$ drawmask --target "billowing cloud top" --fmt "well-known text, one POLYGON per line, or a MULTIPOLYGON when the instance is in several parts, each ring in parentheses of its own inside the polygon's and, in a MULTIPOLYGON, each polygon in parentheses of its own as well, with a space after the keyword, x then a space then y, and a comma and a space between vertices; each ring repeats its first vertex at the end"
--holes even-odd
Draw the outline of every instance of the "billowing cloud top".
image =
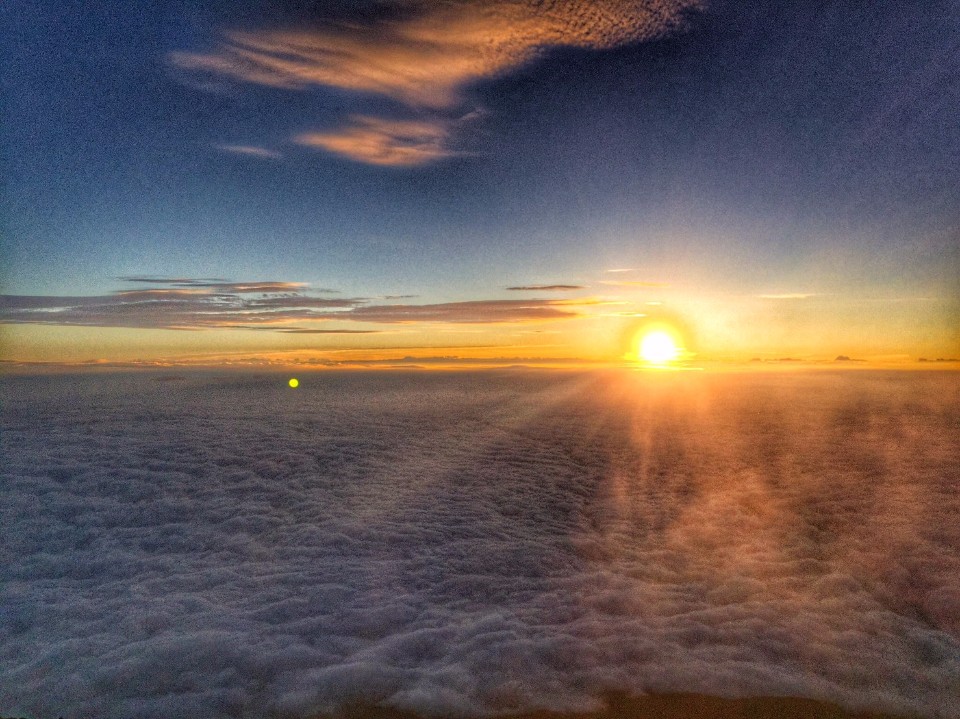
POLYGON ((300 390, 289 392, 285 374, 188 372, 4 378, 0 413, 3 549, 0 565, 0 706, 7 717, 422 717, 814 716, 955 718, 960 677, 960 464, 956 460, 957 373, 794 373, 526 372, 302 373, 300 390), (848 714, 783 706, 712 714, 701 706, 666 714, 590 709, 611 691, 633 695, 673 692, 831 699, 858 710, 848 714))
MULTIPOLYGON (((448 110, 462 103, 464 88, 474 82, 501 75, 525 63, 545 48, 561 46, 604 49, 658 37, 681 25, 683 13, 699 6, 702 0, 535 0, 449 1, 395 0, 390 6, 400 11, 393 19, 374 23, 342 23, 311 30, 283 29, 254 32, 227 32, 221 47, 210 53, 172 52, 170 62, 183 70, 210 73, 264 86, 292 89, 320 86, 388 97, 422 113, 426 110, 448 110)), ((451 154, 441 148, 449 127, 444 121, 435 117, 413 123, 360 118, 338 131, 302 135, 297 141, 372 164, 417 165, 451 154), (411 144, 411 133, 422 140, 411 144)))
POLYGON ((0 295, 0 324, 36 324, 179 329, 229 328, 240 329, 274 329, 280 332, 320 332, 316 328, 295 326, 295 322, 341 321, 392 324, 427 322, 458 323, 510 323, 573 318, 581 315, 577 307, 592 304, 592 300, 535 299, 531 300, 482 300, 428 304, 370 304, 368 299, 329 297, 333 290, 311 288, 303 283, 266 281, 238 282, 216 279, 204 279, 135 277, 126 280, 155 286, 114 292, 108 295, 71 297, 0 295))

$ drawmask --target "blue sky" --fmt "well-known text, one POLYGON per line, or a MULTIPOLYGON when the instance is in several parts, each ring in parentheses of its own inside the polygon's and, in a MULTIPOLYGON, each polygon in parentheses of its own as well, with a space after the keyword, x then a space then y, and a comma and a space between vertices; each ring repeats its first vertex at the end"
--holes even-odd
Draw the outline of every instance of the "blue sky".
MULTIPOLYGON (((830 296, 829 321, 838 324, 860 300, 927 303, 910 310, 932 339, 923 348, 951 350, 960 340, 948 327, 957 310, 960 117, 960 8, 955 2, 901 3, 632 2, 554 3, 549 13, 529 2, 427 4, 401 0, 389 2, 293 3, 11 3, 6 13, 5 234, 3 292, 11 296, 103 295, 130 288, 128 276, 310 283, 358 299, 413 294, 415 304, 515 299, 508 286, 564 283, 584 286, 577 296, 632 303, 702 301, 777 295, 830 296), (671 293, 614 284, 609 269, 631 269, 630 282, 670 287, 671 293)), ((539 293, 550 301, 570 294, 539 293)))

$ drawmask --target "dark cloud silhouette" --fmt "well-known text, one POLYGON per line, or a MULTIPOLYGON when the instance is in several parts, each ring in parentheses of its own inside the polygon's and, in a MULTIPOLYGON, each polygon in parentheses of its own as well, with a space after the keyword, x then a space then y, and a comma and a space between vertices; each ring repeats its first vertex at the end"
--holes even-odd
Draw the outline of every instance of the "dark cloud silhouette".
POLYGON ((585 289, 587 287, 582 285, 560 284, 554 284, 550 285, 532 285, 507 287, 506 289, 512 291, 571 291, 585 289))
MULTIPOLYGON (((132 282, 167 286, 125 290, 102 296, 68 297, 0 295, 0 323, 183 329, 240 328, 274 328, 279 332, 346 332, 342 330, 291 327, 291 323, 302 321, 345 321, 375 323, 445 322, 450 323, 484 323, 527 322, 573 318, 581 315, 578 307, 594 304, 595 300, 574 301, 554 299, 517 300, 482 300, 420 305, 400 304, 378 305, 365 298, 333 298, 326 296, 334 290, 315 290, 302 283, 280 282, 232 282, 224 280, 138 278, 124 278, 132 282)), ((407 296, 394 296, 386 299, 399 299, 407 296)))
POLYGON ((359 700, 438 714, 475 716, 510 710, 591 708, 605 692, 690 691, 728 696, 791 695, 937 718, 955 716, 960 667, 960 555, 957 375, 944 372, 737 374, 528 372, 301 372, 298 391, 286 388, 286 374, 179 371, 177 382, 148 382, 149 373, 0 378, 0 437, 3 443, 0 563, 0 706, 6 714, 43 716, 315 716, 359 700))
POLYGON ((310 288, 307 283, 297 282, 264 281, 244 282, 232 282, 221 279, 200 279, 180 278, 166 279, 158 277, 144 276, 136 276, 119 278, 127 282, 151 284, 161 284, 176 288, 197 288, 217 290, 233 293, 269 293, 294 292, 309 289, 313 292, 328 293, 333 293, 337 290, 319 288, 310 288))
POLYGON ((389 323, 430 322, 483 323, 520 322, 574 318, 580 316, 579 306, 594 304, 591 300, 576 302, 565 300, 480 300, 474 301, 418 305, 369 305, 355 308, 349 313, 350 320, 389 323))

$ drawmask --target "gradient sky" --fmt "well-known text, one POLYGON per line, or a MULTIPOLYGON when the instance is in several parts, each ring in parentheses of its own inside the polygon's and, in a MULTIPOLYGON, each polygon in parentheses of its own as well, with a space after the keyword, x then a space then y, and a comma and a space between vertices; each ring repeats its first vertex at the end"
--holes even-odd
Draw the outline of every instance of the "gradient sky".
POLYGON ((304 2, 11 2, 4 5, 3 241, 0 358, 18 361, 292 359, 326 361, 412 357, 619 359, 633 330, 649 321, 668 322, 698 359, 862 357, 879 362, 960 355, 960 2, 731 2, 704 0, 423 2, 418 0, 304 2))

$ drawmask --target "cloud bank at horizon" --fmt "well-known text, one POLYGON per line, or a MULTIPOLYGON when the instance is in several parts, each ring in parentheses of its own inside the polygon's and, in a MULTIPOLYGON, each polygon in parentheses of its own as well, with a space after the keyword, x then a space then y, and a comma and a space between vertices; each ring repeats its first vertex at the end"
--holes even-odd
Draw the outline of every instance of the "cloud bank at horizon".
POLYGON ((337 292, 329 289, 313 289, 302 283, 265 281, 239 282, 217 279, 130 277, 126 281, 149 285, 145 288, 122 290, 102 296, 54 296, 0 295, 0 324, 33 324, 194 330, 222 328, 237 329, 273 329, 284 333, 346 332, 350 330, 297 326, 295 322, 318 322, 339 321, 390 324, 435 323, 497 324, 572 319, 582 315, 581 308, 598 302, 591 299, 478 300, 427 304, 372 304, 368 298, 330 297, 337 292))

